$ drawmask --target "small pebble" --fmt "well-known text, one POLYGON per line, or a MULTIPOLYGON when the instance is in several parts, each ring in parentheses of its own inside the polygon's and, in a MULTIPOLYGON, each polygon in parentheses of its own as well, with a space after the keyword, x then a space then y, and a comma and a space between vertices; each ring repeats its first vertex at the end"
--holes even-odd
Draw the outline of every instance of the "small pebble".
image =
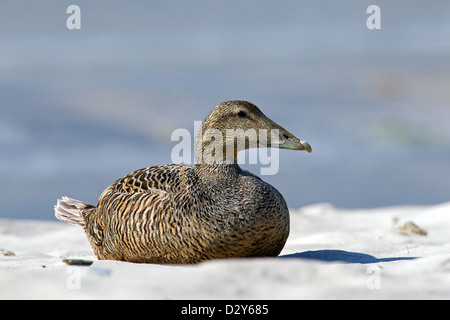
POLYGON ((93 262, 92 260, 78 259, 71 259, 65 258, 61 260, 68 265, 75 266, 89 266, 93 264, 93 262))
POLYGON ((7 256, 15 256, 15 253, 9 250, 1 249, 0 250, 0 255, 7 256))
POLYGON ((394 228, 398 233, 406 235, 410 235, 414 234, 423 236, 427 236, 427 231, 421 228, 411 220, 403 221, 399 221, 399 219, 395 219, 394 222, 395 223, 394 228))

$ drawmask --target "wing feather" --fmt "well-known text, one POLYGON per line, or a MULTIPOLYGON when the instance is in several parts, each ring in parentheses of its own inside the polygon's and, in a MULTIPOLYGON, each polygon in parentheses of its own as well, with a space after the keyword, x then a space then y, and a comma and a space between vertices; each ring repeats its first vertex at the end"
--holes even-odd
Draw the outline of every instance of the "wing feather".
MULTIPOLYGON (((171 164, 171 165, 156 166, 137 170, 118 180, 105 190, 98 201, 94 223, 88 223, 87 233, 90 237, 96 255, 102 259, 111 259, 131 261, 138 261, 142 259, 149 259, 148 254, 156 257, 165 255, 155 248, 166 248, 168 243, 175 239, 183 219, 178 221, 173 215, 174 205, 173 198, 181 195, 186 188, 186 171, 192 170, 192 166, 171 164), (154 246, 159 242, 161 246, 154 246)), ((190 199, 186 199, 181 204, 177 201, 177 205, 187 205, 190 199)))
POLYGON ((188 165, 170 164, 172 165, 165 165, 149 167, 135 171, 116 181, 114 185, 116 192, 125 193, 134 193, 138 192, 149 193, 154 193, 160 191, 171 193, 176 193, 186 188, 186 182, 185 171, 191 169, 192 167, 188 165))

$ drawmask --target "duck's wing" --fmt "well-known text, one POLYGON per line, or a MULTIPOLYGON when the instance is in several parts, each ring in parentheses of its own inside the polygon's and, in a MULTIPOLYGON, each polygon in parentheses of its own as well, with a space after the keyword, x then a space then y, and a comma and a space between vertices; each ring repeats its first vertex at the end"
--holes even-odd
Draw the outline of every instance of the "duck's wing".
POLYGON ((116 192, 123 193, 154 193, 160 191, 170 193, 175 193, 180 191, 186 189, 186 171, 191 170, 193 166, 176 164, 166 165, 154 166, 134 171, 126 176, 116 181, 113 185, 116 192))
POLYGON ((101 259, 109 259, 139 262, 150 262, 161 263, 165 261, 162 257, 166 254, 161 252, 165 247, 164 243, 172 241, 181 232, 180 227, 184 222, 175 214, 177 207, 189 206, 190 199, 186 191, 186 181, 187 171, 191 170, 193 166, 185 165, 162 165, 137 170, 118 180, 108 187, 100 197, 96 209, 96 215, 90 215, 85 218, 91 221, 87 223, 86 231, 96 255, 101 259))

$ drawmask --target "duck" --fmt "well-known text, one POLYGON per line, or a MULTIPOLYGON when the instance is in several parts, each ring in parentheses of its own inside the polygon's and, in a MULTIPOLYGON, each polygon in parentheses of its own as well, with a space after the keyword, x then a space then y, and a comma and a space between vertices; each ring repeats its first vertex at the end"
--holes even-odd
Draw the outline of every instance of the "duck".
POLYGON ((238 152, 251 148, 275 148, 312 151, 311 146, 305 141, 299 139, 263 114, 261 110, 251 102, 240 100, 230 100, 219 104, 206 116, 194 140, 195 163, 157 165, 137 170, 117 180, 105 189, 95 206, 69 197, 62 197, 54 207, 56 219, 82 227, 96 257, 100 260, 116 260, 137 263, 168 264, 194 264, 209 260, 218 259, 256 257, 274 257, 279 255, 285 244, 289 234, 289 212, 285 199, 278 190, 255 174, 241 168, 237 160, 238 152), (254 130, 262 134, 250 135, 248 130, 254 130))

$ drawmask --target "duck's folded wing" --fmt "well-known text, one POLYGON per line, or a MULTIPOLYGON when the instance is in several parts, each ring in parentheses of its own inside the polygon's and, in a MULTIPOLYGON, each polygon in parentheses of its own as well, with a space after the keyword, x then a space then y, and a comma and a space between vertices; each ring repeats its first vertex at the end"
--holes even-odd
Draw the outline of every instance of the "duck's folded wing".
POLYGON ((146 168, 135 171, 116 181, 103 192, 97 204, 95 216, 87 215, 86 220, 95 219, 87 223, 86 232, 97 255, 103 259, 110 259, 136 261, 136 257, 146 251, 139 246, 153 243, 151 238, 160 235, 164 235, 164 239, 174 237, 179 230, 182 221, 174 214, 174 203, 181 202, 186 205, 189 200, 185 193, 186 185, 186 171, 191 170, 191 166, 185 165, 165 165, 146 168), (132 257, 123 256, 125 251, 129 255, 137 255, 132 257))
POLYGON ((152 193, 160 191, 171 193, 176 193, 186 188, 186 171, 191 169, 192 167, 188 165, 171 164, 169 165, 165 165, 155 166, 137 170, 118 180, 113 185, 116 192, 123 193, 152 193))

